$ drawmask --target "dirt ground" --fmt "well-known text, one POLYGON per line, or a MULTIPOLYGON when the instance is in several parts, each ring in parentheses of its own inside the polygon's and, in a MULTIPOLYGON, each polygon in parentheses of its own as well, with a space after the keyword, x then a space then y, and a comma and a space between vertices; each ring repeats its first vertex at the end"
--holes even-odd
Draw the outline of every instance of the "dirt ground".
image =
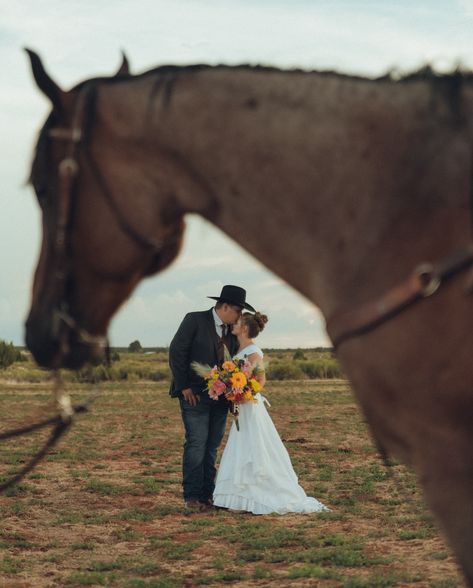
MULTIPOLYGON (((0 586, 6 588, 76 586, 161 587, 213 585, 295 587, 311 586, 352 588, 386 586, 449 588, 463 585, 456 563, 423 503, 413 475, 401 464, 387 470, 380 461, 346 381, 271 382, 266 389, 272 405, 270 413, 286 445, 303 488, 331 508, 330 513, 258 516, 221 510, 190 515, 184 510, 181 495, 181 459, 183 432, 177 402, 168 397, 166 383, 101 384, 101 394, 90 413, 79 418, 67 436, 29 477, 0 499, 0 586)), ((50 407, 48 385, 2 383, 0 389, 2 425, 4 429, 46 414, 50 407)), ((44 433, 1 444, 1 475, 5 478, 21 466, 45 437, 44 433)), ((72 386, 75 400, 88 395, 87 386, 72 386)))

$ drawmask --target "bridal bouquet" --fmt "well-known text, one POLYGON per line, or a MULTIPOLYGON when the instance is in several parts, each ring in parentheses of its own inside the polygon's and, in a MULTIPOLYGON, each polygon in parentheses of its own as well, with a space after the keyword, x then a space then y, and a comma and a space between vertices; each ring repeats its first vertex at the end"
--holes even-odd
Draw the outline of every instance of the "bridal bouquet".
POLYGON ((208 393, 211 399, 218 400, 222 395, 233 404, 232 414, 235 416, 237 429, 239 428, 238 421, 238 409, 239 405, 249 402, 257 403, 257 399, 253 396, 263 388, 257 379, 257 376, 263 369, 257 365, 252 365, 247 359, 231 358, 227 350, 225 348, 225 360, 221 367, 215 366, 212 368, 208 365, 200 364, 197 362, 193 362, 192 367, 196 373, 206 380, 208 393))

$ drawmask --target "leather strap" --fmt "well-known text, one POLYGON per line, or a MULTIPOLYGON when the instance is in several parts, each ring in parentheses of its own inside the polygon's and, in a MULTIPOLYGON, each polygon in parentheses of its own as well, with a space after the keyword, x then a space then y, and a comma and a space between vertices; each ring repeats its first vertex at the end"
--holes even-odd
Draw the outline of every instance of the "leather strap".
POLYGON ((387 291, 378 299, 349 310, 334 313, 327 322, 327 330, 335 348, 348 339, 367 333, 398 314, 415 303, 434 294, 447 279, 467 269, 473 265, 473 243, 469 247, 454 254, 434 265, 430 263, 421 263, 408 278, 396 286, 387 291))

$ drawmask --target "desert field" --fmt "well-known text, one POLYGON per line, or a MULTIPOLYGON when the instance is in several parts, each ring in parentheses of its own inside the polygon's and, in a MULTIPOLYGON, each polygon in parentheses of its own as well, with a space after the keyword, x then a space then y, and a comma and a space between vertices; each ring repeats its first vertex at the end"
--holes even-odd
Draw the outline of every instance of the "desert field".
MULTIPOLYGON (((77 586, 158 587, 226 586, 323 587, 361 588, 387 586, 449 588, 464 585, 453 558, 424 504, 412 472, 398 463, 387 469, 380 460, 348 384, 344 379, 270 379, 265 390, 272 406, 269 411, 288 449, 303 488, 331 508, 330 513, 259 516, 218 510, 190 515, 184 511, 181 495, 181 459, 183 431, 177 402, 168 396, 168 381, 164 378, 153 381, 134 378, 93 384, 74 381, 67 383, 75 402, 86 397, 92 389, 101 391, 89 414, 79 416, 68 434, 27 479, 0 497, 0 587, 5 588, 77 586)), ((11 368, 0 373, 1 428, 6 429, 51 414, 50 385, 43 372, 22 382, 11 368)), ((0 475, 3 480, 16 471, 47 436, 44 432, 1 444, 0 475)))

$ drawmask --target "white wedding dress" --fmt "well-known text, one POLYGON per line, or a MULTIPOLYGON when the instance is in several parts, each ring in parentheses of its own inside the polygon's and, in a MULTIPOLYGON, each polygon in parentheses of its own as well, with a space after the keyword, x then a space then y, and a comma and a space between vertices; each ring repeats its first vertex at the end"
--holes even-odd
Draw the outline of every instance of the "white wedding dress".
MULTIPOLYGON (((239 432, 233 422, 221 460, 217 475, 213 501, 214 505, 232 510, 247 511, 255 514, 316 512, 329 510, 321 502, 307 495, 299 484, 287 451, 281 440, 265 405, 265 398, 259 392, 255 397, 258 403, 247 403, 240 405, 239 418, 239 432)), ((263 353, 257 345, 251 344, 239 352, 237 357, 242 358, 256 352, 263 358, 263 353)))

